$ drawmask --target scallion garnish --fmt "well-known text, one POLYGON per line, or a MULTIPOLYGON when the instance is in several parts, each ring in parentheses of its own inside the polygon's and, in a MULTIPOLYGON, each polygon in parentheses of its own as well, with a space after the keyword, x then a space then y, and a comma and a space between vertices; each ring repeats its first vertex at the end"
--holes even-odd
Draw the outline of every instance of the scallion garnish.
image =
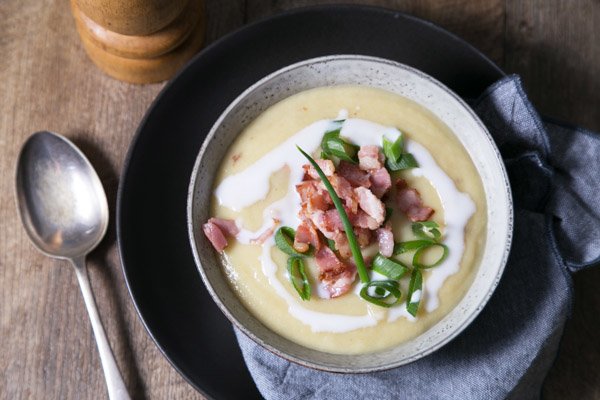
POLYGON ((352 253, 357 269, 360 280, 364 283, 369 282, 369 278, 361 251, 354 233, 353 228, 340 199, 322 170, 312 157, 297 146, 298 150, 305 156, 317 172, 328 192, 339 214, 343 224, 346 235, 348 239, 350 249, 352 253))
POLYGON ((295 289, 303 300, 309 300, 311 296, 311 287, 306 274, 305 269, 304 261, 301 257, 293 256, 288 259, 287 266, 290 281, 295 289))
POLYGON ((386 158, 386 166, 391 171, 398 171, 406 169, 418 167, 418 164, 412 154, 408 153, 404 153, 402 134, 393 142, 389 141, 386 137, 383 137, 383 151, 386 158))
POLYGON ((399 171, 407 169, 416 168, 419 166, 414 156, 410 153, 403 153, 399 159, 395 161, 386 160, 386 165, 390 171, 399 171))
POLYGON ((385 212, 386 210, 385 216, 385 220, 384 218, 383 225, 384 225, 388 222, 391 217, 393 212, 393 208, 389 207, 385 207, 385 212))
POLYGON ((398 303, 400 299, 401 294, 398 281, 390 280, 384 280, 382 281, 371 281, 363 286, 360 292, 360 296, 364 299, 379 306, 388 308, 398 303))
POLYGON ((441 233, 439 229, 439 225, 434 221, 424 221, 420 222, 412 223, 412 231, 414 235, 421 239, 439 241, 441 237, 441 233))
POLYGON ((410 241, 397 243, 394 246, 393 254, 398 255, 403 253, 420 249, 422 247, 427 246, 435 242, 431 240, 414 240, 410 241))
POLYGON ((447 246, 441 243, 432 243, 418 248, 413 257, 413 266, 417 269, 426 269, 435 267, 439 265, 447 258, 449 251, 447 246), (420 259, 423 253, 428 249, 433 247, 442 247, 442 254, 438 260, 430 264, 426 264, 422 263, 420 259))
POLYGON ((297 251, 293 246, 295 235, 295 231, 292 227, 282 226, 276 232, 274 237, 276 246, 282 251, 287 254, 291 256, 295 256, 302 257, 306 255, 297 251))
POLYGON ((326 239, 327 245, 333 252, 337 251, 335 244, 335 241, 331 239, 326 239))
POLYGON ((411 315, 416 316, 419 307, 422 294, 422 274, 419 269, 415 268, 412 272, 407 295, 406 306, 407 310, 411 315))
POLYGON ((383 152, 386 158, 386 159, 395 161, 399 159, 402 155, 403 151, 403 140, 401 134, 393 143, 384 136, 383 139, 383 152))
POLYGON ((360 147, 343 140, 340 136, 341 127, 344 121, 345 120, 336 120, 338 121, 333 121, 334 127, 325 133, 321 142, 321 157, 326 156, 327 158, 334 157, 353 163, 358 163, 357 154, 360 147))
POLYGON ((372 264, 372 268, 374 271, 394 280, 398 280, 409 270, 407 266, 397 260, 393 260, 389 259, 378 253, 373 260, 372 264))

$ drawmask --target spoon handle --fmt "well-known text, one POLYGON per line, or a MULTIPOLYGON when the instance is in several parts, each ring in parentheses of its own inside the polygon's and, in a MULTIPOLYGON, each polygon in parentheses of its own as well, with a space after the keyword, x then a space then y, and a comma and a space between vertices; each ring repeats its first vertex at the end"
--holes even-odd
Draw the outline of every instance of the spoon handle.
POLYGON ((130 398, 123 380, 120 373, 112 352, 99 316, 91 288, 85 262, 85 255, 84 257, 72 259, 71 261, 75 269, 80 286, 96 340, 105 377, 110 400, 129 400, 130 398))

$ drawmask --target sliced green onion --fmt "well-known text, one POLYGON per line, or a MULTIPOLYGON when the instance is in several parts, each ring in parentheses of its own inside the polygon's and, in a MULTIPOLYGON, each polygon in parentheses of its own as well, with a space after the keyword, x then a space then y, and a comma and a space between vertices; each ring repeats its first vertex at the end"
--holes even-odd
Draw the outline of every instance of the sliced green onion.
POLYGON ((374 271, 394 280, 398 280, 408 271, 408 267, 399 261, 389 259, 378 253, 373 260, 372 267, 374 271))
POLYGON ((308 251, 305 253, 301 253, 294 249, 293 245, 295 236, 295 231, 292 227, 282 226, 276 231, 275 236, 275 243, 278 248, 285 253, 291 256, 297 256, 301 257, 307 255, 308 251))
POLYGON ((386 280, 382 281, 372 281, 365 284, 360 291, 360 296, 364 299, 376 305, 388 308, 398 303, 401 296, 398 281, 390 280, 386 280), (373 288, 373 293, 369 293, 371 288, 373 288))
POLYGON ((434 243, 432 240, 413 240, 415 241, 410 241, 398 243, 394 245, 393 255, 398 255, 407 252, 417 250, 425 246, 428 246, 434 243))
POLYGON ((441 243, 430 243, 429 245, 423 246, 418 249, 415 253, 413 257, 413 266, 417 269, 426 269, 435 267, 439 265, 447 258, 449 251, 448 247, 441 243), (431 264, 423 264, 420 259, 424 251, 433 247, 441 247, 443 251, 442 254, 438 260, 431 264))
POLYGON ((406 303, 407 310, 411 315, 416 316, 418 311, 422 295, 422 272, 418 269, 414 269, 412 272, 408 290, 407 298, 406 303), (414 293, 418 291, 417 295, 416 297, 414 293), (412 298, 415 297, 415 299, 412 298))
POLYGON ((439 241, 441 237, 441 233, 439 229, 439 225, 434 221, 424 221, 422 222, 417 222, 412 224, 412 231, 414 235, 421 239, 430 240, 434 240, 435 242, 439 241))
POLYGON ((402 134, 393 142, 389 141, 384 135, 383 140, 383 152, 386 158, 387 159, 395 162, 401 158, 403 151, 403 143, 402 134))
POLYGON ((391 217, 393 212, 393 208, 387 207, 385 207, 386 212, 384 221, 383 222, 384 225, 391 217))
POLYGON ((369 282, 369 276, 367 272, 363 257, 351 224, 340 199, 322 170, 312 157, 305 152, 299 147, 297 146, 298 150, 305 156, 314 167, 326 188, 341 218, 349 244, 357 269, 361 282, 369 282))
POLYGON ((289 258, 287 264, 287 268, 289 276, 290 281, 295 289, 303 300, 309 300, 311 296, 311 287, 306 274, 304 262, 302 258, 294 256, 289 258))
POLYGON ((357 163, 357 155, 359 147, 350 143, 349 143, 338 137, 336 138, 332 138, 322 141, 321 146, 323 153, 328 156, 333 156, 346 161, 353 163, 357 163))
POLYGON ((410 153, 403 153, 399 159, 394 161, 390 158, 386 159, 386 165, 389 171, 398 171, 413 168, 415 168, 419 166, 414 156, 410 153))
POLYGON ((345 120, 337 120, 332 122, 333 127, 326 131, 322 139, 321 144, 322 153, 321 156, 325 155, 327 158, 336 157, 342 160, 354 163, 358 162, 357 157, 357 153, 360 147, 343 140, 340 136, 341 127, 345 120))
POLYGON ((335 244, 335 243, 336 242, 331 239, 326 239, 327 243, 327 246, 333 251, 337 251, 335 244))

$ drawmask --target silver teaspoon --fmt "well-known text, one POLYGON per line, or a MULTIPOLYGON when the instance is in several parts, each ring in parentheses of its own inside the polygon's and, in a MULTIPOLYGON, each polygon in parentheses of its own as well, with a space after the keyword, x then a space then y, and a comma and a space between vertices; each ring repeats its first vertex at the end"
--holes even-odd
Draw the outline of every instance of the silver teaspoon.
POLYGON ((130 399, 113 355, 100 319, 90 285, 85 262, 86 255, 96 247, 106 233, 108 222, 108 207, 106 197, 100 181, 92 166, 80 150, 64 137, 47 131, 34 133, 24 144, 17 161, 16 182, 17 203, 21 220, 32 242, 42 253, 55 258, 69 260, 74 267, 90 318, 107 384, 110 400, 130 399))

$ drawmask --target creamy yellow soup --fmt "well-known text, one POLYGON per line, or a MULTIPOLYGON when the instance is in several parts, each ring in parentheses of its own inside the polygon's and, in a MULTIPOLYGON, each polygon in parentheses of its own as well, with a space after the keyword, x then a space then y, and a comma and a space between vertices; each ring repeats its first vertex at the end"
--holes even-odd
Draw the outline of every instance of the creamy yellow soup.
MULTIPOLYGON (((363 300, 356 289, 336 299, 320 298, 315 292, 318 274, 314 261, 308 257, 307 264, 314 293, 309 301, 303 301, 289 282, 286 270, 287 255, 275 247, 271 240, 262 246, 232 239, 222 254, 223 269, 232 287, 248 310, 273 331, 301 345, 330 353, 351 354, 374 352, 391 347, 415 337, 427 330, 452 310, 462 298, 472 282, 480 261, 485 240, 486 220, 486 203, 481 180, 467 152, 445 124, 426 109, 408 99, 383 90, 359 86, 337 86, 313 89, 296 94, 272 106, 252 122, 238 137, 229 149, 219 169, 215 182, 215 194, 226 179, 243 173, 295 135, 320 121, 338 118, 342 109, 349 119, 364 120, 401 130, 407 144, 421 145, 455 186, 473 204, 473 212, 461 233, 464 237, 464 250, 449 247, 449 251, 457 260, 456 271, 446 278, 431 278, 435 268, 423 273, 424 286, 420 309, 415 319, 400 310, 406 307, 404 301, 390 309, 379 307, 363 300), (264 263, 265 259, 272 260, 275 270, 271 275, 264 263), (428 283, 439 288, 428 291, 428 283), (318 316, 317 321, 311 324, 311 316, 318 316), (354 323, 341 323, 345 317, 354 323), (371 321, 363 324, 355 321, 371 321)), ((264 198, 235 211, 215 196, 211 205, 211 214, 218 217, 236 219, 246 231, 260 232, 268 227, 268 216, 263 215, 265 210, 288 194, 293 174, 287 164, 269 176, 269 185, 264 198)), ((440 197, 441 191, 425 175, 406 170, 399 175, 419 191, 425 204, 435 209, 434 219, 445 231, 445 221, 452 216, 444 214, 448 201, 440 197)), ((413 240, 410 221, 397 210, 392 216, 395 242, 413 240)), ((407 277, 401 280, 402 293, 406 296, 407 277)), ((398 258, 410 264, 412 255, 403 255, 398 258)), ((237 195, 242 197, 246 194, 241 191, 237 195)))

